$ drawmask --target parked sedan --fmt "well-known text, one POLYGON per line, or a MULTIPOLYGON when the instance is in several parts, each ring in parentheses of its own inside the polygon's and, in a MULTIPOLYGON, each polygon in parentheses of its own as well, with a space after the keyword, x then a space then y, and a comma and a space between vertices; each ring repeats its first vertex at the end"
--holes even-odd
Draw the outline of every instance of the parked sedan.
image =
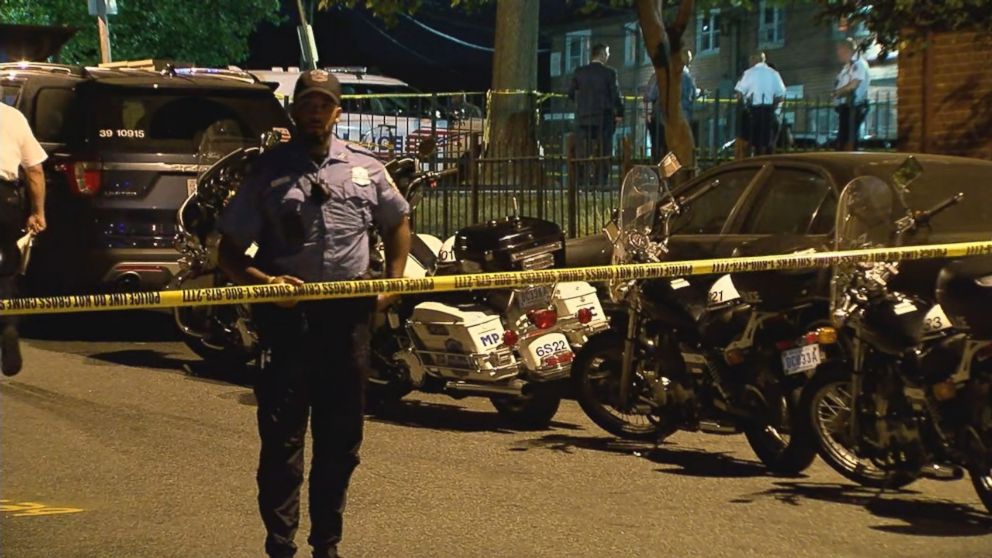
MULTIPOLYGON (((675 189, 675 195, 686 196, 715 182, 717 186, 697 201, 687 213, 674 220, 670 244, 672 261, 732 256, 736 247, 768 237, 788 235, 803 238, 811 245, 830 245, 838 197, 846 184, 856 177, 870 175, 890 180, 894 171, 909 155, 898 153, 801 153, 761 157, 720 165, 675 189)), ((907 201, 912 209, 926 209, 958 192, 965 193, 964 202, 934 218, 930 229, 915 237, 911 242, 927 244, 989 239, 992 234, 992 162, 966 158, 916 154, 924 173, 912 184, 907 201)), ((608 264, 611 248, 603 235, 569 241, 566 252, 568 266, 608 264)), ((932 270, 937 262, 924 262, 910 266, 932 270)))

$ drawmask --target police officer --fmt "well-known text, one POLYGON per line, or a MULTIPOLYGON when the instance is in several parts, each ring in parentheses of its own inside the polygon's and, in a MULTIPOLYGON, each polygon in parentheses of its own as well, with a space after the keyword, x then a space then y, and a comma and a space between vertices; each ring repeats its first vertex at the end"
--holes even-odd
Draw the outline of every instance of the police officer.
MULTIPOLYGON (((35 138, 24 115, 16 109, 0 102, 0 299, 12 298, 15 294, 15 279, 20 263, 20 253, 16 244, 25 227, 30 234, 37 234, 45 230, 46 222, 44 206, 45 194, 45 181, 42 164, 47 158, 47 154, 35 138), (26 178, 30 211, 26 212, 23 203, 23 191, 18 179, 22 167, 26 178)), ((0 367, 5 375, 15 375, 22 369, 16 317, 0 318, 0 367)))
MULTIPOLYGON (((773 152, 775 140, 775 109, 785 98, 786 88, 780 74, 766 63, 765 52, 757 52, 751 56, 752 67, 745 71, 734 89, 744 104, 745 115, 742 117, 746 124, 746 141, 757 155, 767 155, 773 152)), ((745 146, 743 155, 747 155, 745 146)))
POLYGON ((864 122, 869 110, 868 94, 870 82, 870 73, 868 63, 858 53, 857 43, 849 38, 838 43, 836 50, 838 60, 844 65, 835 80, 835 88, 832 95, 839 122, 838 128, 837 149, 841 151, 852 151, 856 149, 861 126, 864 122))
MULTIPOLYGON (((390 180, 383 166, 367 150, 333 137, 331 130, 340 116, 341 86, 334 76, 320 69, 302 73, 294 90, 292 113, 298 133, 292 140, 263 154, 223 214, 221 226, 220 267, 240 284, 284 284, 299 286, 306 282, 363 278, 369 267, 369 226, 376 225, 381 230, 386 252, 386 272, 389 277, 402 276, 410 245, 409 206, 390 180)), ((311 532, 308 540, 316 558, 337 557, 347 486, 359 459, 358 452, 362 440, 364 385, 369 355, 370 318, 377 301, 369 297, 282 305, 262 304, 252 310, 263 346, 262 370, 255 389, 261 447, 257 478, 260 512, 267 531, 265 549, 270 557, 294 556, 308 415, 312 429, 313 451, 309 481, 311 532)), ((392 301, 380 296, 377 304, 383 308, 392 301)))

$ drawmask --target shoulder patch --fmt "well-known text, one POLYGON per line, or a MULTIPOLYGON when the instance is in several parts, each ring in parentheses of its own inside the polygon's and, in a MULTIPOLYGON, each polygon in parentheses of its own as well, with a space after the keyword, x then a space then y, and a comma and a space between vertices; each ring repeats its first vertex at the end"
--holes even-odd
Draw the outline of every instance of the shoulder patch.
POLYGON ((374 158, 374 153, 370 150, 362 146, 355 143, 349 142, 344 142, 346 147, 351 151, 357 153, 369 156, 374 158))

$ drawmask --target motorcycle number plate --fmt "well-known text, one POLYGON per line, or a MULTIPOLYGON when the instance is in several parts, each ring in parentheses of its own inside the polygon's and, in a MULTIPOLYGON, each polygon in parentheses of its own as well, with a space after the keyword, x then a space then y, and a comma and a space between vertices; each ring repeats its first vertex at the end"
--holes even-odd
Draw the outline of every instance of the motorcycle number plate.
POLYGON ((530 344, 527 348, 535 358, 535 362, 541 362, 542 358, 553 356, 567 352, 571 352, 571 348, 566 337, 562 334, 558 333, 543 335, 530 344))
POLYGON ((784 372, 788 375, 800 373, 815 369, 822 363, 822 353, 819 345, 814 344, 798 348, 785 351, 781 354, 784 372))
POLYGON ((187 191, 187 196, 191 196, 196 191, 197 185, 197 179, 193 178, 189 178, 186 183, 187 191))
POLYGON ((519 305, 522 310, 529 310, 537 308, 543 308, 548 306, 550 302, 550 289, 544 285, 537 287, 533 287, 517 290, 515 294, 519 305))

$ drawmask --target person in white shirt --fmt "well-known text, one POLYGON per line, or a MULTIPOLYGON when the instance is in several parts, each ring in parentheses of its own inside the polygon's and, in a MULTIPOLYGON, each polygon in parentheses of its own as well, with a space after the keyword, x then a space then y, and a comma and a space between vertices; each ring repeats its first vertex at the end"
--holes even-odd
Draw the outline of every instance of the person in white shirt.
POLYGON ((837 58, 844 65, 835 80, 835 86, 832 95, 839 118, 837 149, 843 151, 852 151, 856 149, 861 126, 865 120, 869 109, 868 100, 868 92, 870 81, 869 67, 866 61, 859 56, 856 42, 849 38, 837 44, 837 58))
MULTIPOLYGON (((20 252, 16 244, 25 229, 31 234, 38 234, 45 230, 46 222, 44 209, 45 181, 42 164, 47 158, 47 154, 35 138, 24 115, 13 107, 0 103, 0 300, 15 297, 15 279, 20 263, 20 252), (20 168, 24 171, 27 183, 27 196, 30 203, 30 212, 25 212, 23 201, 24 197, 19 177, 20 168)), ((12 317, 0 318, 0 368, 5 375, 17 374, 22 366, 16 319, 12 317)))
MULTIPOLYGON (((745 71, 735 88, 736 93, 743 104, 743 111, 740 137, 744 139, 757 156, 774 152, 775 108, 785 98, 786 88, 780 74, 766 63, 766 58, 764 52, 758 52, 751 56, 752 67, 745 71)), ((739 156, 747 154, 747 146, 739 156)))

